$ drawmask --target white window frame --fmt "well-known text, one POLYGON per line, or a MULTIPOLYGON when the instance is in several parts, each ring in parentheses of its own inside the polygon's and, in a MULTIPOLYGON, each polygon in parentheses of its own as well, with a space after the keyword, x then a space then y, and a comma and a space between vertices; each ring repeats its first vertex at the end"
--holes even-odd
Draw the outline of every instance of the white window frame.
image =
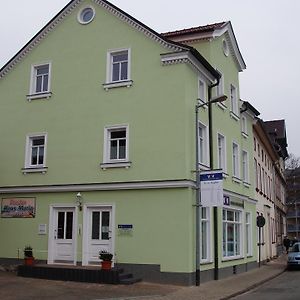
POLYGON ((103 85, 106 90, 116 87, 125 87, 123 86, 129 87, 132 85, 131 74, 131 49, 129 48, 119 48, 121 49, 116 49, 108 50, 107 53, 106 74, 106 81, 103 85), (112 78, 113 74, 113 67, 112 62, 113 56, 125 52, 127 52, 128 57, 127 66, 127 79, 115 81, 114 82, 112 78))
POLYGON ((249 184, 249 155, 247 151, 246 150, 242 150, 242 177, 244 184, 249 184))
POLYGON ((100 165, 102 169, 117 167, 128 167, 132 164, 129 160, 129 127, 128 123, 123 125, 119 125, 105 126, 104 131, 103 161, 100 165), (110 136, 111 132, 118 131, 122 131, 125 130, 126 134, 125 156, 125 158, 119 159, 111 159, 110 157, 110 153, 111 141, 110 136))
POLYGON ((52 66, 51 62, 43 62, 45 63, 35 64, 31 66, 30 86, 29 91, 29 95, 27 95, 27 99, 30 101, 34 99, 38 99, 43 98, 49 99, 52 93, 51 92, 51 80, 52 66), (47 84, 48 89, 44 91, 44 90, 40 92, 36 92, 37 74, 37 70, 41 67, 45 66, 47 65, 49 69, 48 74, 48 86, 47 84))
POLYGON ((245 237, 246 253, 247 257, 249 257, 253 255, 253 244, 252 227, 252 215, 250 212, 246 212, 245 215, 245 237))
POLYGON ((208 133, 208 126, 200 122, 198 122, 198 135, 199 133, 198 140, 198 145, 199 157, 199 161, 200 165, 208 166, 209 164, 209 145, 208 138, 209 140, 208 133), (201 132, 203 134, 200 136, 201 132))
POLYGON ((241 130, 243 137, 247 138, 248 136, 247 121, 246 117, 244 116, 242 116, 241 119, 241 130))
MULTIPOLYGON (((224 80, 224 75, 218 68, 217 70, 221 75, 218 86, 217 87, 216 92, 216 96, 221 96, 225 94, 224 89, 225 85, 224 80)), ((223 110, 225 110, 227 107, 225 103, 228 101, 224 101, 222 102, 217 102, 218 107, 219 107, 223 110)))
MULTIPOLYGON (((207 102, 208 93, 207 90, 207 84, 205 80, 201 77, 199 75, 198 80, 198 99, 200 104, 208 103, 207 102)), ((204 108, 207 106, 203 106, 204 108)))
POLYGON ((22 170, 25 175, 25 173, 29 173, 38 172, 45 173, 47 169, 46 165, 47 149, 47 133, 36 133, 32 134, 28 134, 26 137, 25 154, 25 160, 24 169, 22 170), (31 164, 32 152, 32 141, 40 138, 44 138, 44 144, 43 163, 41 164, 31 164))
POLYGON ((240 179, 240 160, 239 149, 239 145, 235 142, 233 140, 232 145, 232 174, 233 178, 238 179, 240 179))
POLYGON ((230 113, 231 117, 235 119, 235 120, 239 120, 239 113, 238 96, 238 92, 236 87, 232 84, 230 84, 230 99, 231 111, 230 113))
POLYGON ((244 239, 242 227, 243 221, 243 215, 241 210, 223 208, 222 217, 222 229, 223 227, 222 234, 222 256, 223 260, 227 260, 240 258, 243 257, 243 239, 244 239), (233 252, 232 254, 228 252, 228 243, 229 243, 227 234, 228 232, 227 228, 229 224, 233 224, 234 228, 233 237, 233 252), (228 220, 227 217, 227 212, 229 211, 233 212, 234 217, 233 221, 228 220), (236 215, 237 213, 239 216, 239 220, 237 220, 236 215), (234 246, 236 243, 238 246, 236 249, 234 246), (239 240, 238 238, 237 231, 239 235, 239 240), (225 244, 225 250, 224 247, 224 242, 225 244), (225 219, 224 217, 225 214, 225 219))
POLYGON ((223 134, 219 133, 217 133, 217 148, 218 154, 217 152, 218 162, 218 168, 223 170, 224 173, 227 173, 227 159, 226 161, 227 156, 226 151, 226 138, 223 134), (220 137, 221 139, 221 146, 220 144, 220 137))
POLYGON ((201 234, 200 238, 201 242, 200 253, 200 263, 206 263, 211 262, 212 258, 211 251, 211 209, 208 207, 201 207, 201 234), (203 257, 203 252, 205 246, 206 257, 203 257), (202 213, 205 208, 206 213, 205 214, 205 218, 203 218, 203 214, 202 213), (204 227, 206 231, 204 235, 202 232, 204 229, 204 227), (204 240, 204 237, 206 237, 206 240, 204 240), (205 227, 202 225, 206 225, 205 227))

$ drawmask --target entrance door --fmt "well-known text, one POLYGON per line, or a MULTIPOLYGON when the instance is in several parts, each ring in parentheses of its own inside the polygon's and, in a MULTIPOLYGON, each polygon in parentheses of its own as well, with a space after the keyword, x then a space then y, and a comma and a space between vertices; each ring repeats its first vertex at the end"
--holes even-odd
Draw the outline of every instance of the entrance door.
POLYGON ((53 208, 52 215, 52 224, 50 224, 50 240, 49 251, 50 263, 76 264, 75 257, 75 224, 75 207, 66 208, 64 207, 61 208, 57 207, 53 208))
POLYGON ((94 207, 87 207, 84 217, 85 218, 84 225, 83 253, 83 265, 91 265, 95 264, 99 265, 99 251, 104 250, 113 253, 113 249, 112 214, 112 206, 103 207, 105 206, 96 206, 94 207))

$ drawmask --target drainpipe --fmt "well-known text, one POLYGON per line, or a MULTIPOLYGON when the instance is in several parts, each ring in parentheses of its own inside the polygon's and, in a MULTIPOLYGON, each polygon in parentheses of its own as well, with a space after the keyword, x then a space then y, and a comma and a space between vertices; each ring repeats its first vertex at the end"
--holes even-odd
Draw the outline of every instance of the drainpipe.
MULTIPOLYGON (((219 264, 218 243, 218 211, 217 207, 213 207, 213 221, 214 243, 214 280, 218 280, 219 278, 219 264)), ((212 89, 218 85, 220 80, 218 77, 216 83, 213 84, 208 87, 208 109, 209 131, 209 145, 210 165, 210 169, 214 168, 213 162, 214 164, 213 157, 213 139, 212 118, 212 106, 211 108, 212 103, 210 103, 210 99, 212 98, 212 89)))

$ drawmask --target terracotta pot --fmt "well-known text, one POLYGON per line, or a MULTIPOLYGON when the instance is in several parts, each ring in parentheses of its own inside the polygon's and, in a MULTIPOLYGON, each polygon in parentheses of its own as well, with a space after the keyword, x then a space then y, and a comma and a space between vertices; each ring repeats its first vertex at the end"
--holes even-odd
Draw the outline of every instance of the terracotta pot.
POLYGON ((30 266, 32 266, 34 263, 34 257, 25 257, 24 260, 25 265, 30 266))
POLYGON ((101 269, 104 270, 111 270, 112 266, 111 268, 112 262, 113 261, 101 261, 101 269))

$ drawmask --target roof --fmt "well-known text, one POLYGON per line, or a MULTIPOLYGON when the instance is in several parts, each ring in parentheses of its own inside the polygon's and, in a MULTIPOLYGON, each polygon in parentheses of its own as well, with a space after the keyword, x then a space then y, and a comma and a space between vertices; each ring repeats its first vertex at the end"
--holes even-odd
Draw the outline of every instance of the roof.
POLYGON ((259 116, 260 114, 260 112, 252 105, 247 101, 241 100, 242 102, 242 107, 240 111, 242 113, 248 110, 250 110, 255 116, 259 116))
POLYGON ((264 121, 264 126, 272 141, 275 148, 281 157, 285 158, 288 157, 287 146, 288 146, 287 141, 286 132, 285 121, 286 120, 282 119, 280 120, 276 120, 264 121))
POLYGON ((163 33, 161 35, 175 41, 185 43, 190 43, 194 41, 201 40, 213 39, 224 35, 230 46, 231 53, 235 60, 238 67, 239 71, 246 69, 246 65, 241 53, 230 21, 224 21, 217 23, 209 24, 202 26, 188 28, 169 32, 163 33))
MULTIPOLYGON (((165 47, 170 49, 174 51, 189 51, 196 59, 201 64, 217 79, 221 78, 220 77, 220 73, 213 68, 210 64, 197 50, 190 46, 170 40, 164 36, 158 33, 149 27, 119 8, 108 1, 104 0, 98 0, 94 3, 101 6, 104 9, 108 10, 112 15, 121 19, 126 22, 131 26, 143 32, 147 36, 160 43, 165 47)), ((84 0, 71 0, 66 6, 43 27, 32 39, 3 66, 0 70, 0 78, 4 76, 8 72, 25 56, 37 45, 46 37, 48 33, 52 31, 70 12, 80 4, 84 0)))

